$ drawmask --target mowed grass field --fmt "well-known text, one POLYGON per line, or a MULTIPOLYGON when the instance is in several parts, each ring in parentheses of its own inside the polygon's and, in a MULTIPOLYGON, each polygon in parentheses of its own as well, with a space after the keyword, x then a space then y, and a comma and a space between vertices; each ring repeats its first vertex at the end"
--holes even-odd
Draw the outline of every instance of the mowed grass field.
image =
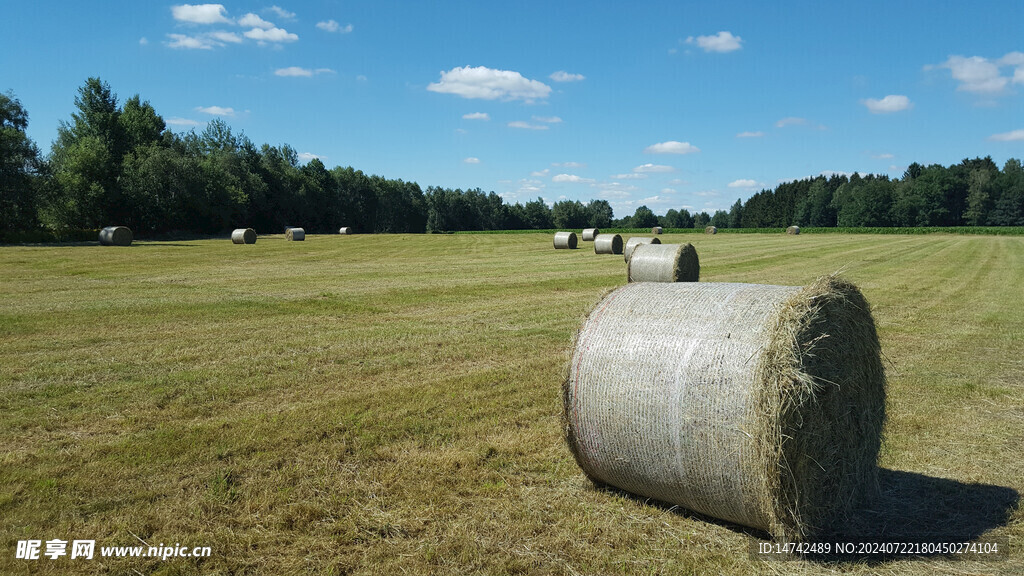
POLYGON ((606 291, 626 282, 622 256, 595 256, 591 242, 574 251, 554 251, 548 234, 437 236, 308 236, 304 243, 263 236, 255 245, 233 245, 227 240, 139 242, 128 248, 90 246, 0 246, 0 574, 928 574, 1024 574, 1024 514, 1018 504, 1024 488, 1024 237, 833 235, 663 235, 663 242, 692 241, 702 261, 701 281, 801 285, 838 270, 860 286, 873 306, 889 377, 888 416, 881 465, 882 502, 858 520, 878 538, 923 540, 1004 539, 1012 545, 1009 557, 995 561, 890 558, 868 562, 762 561, 747 554, 752 532, 594 486, 583 477, 562 440, 560 387, 571 340, 583 317, 606 291), (99 546, 158 545, 211 546, 212 557, 201 559, 15 559, 16 542, 27 539, 95 539, 99 546))

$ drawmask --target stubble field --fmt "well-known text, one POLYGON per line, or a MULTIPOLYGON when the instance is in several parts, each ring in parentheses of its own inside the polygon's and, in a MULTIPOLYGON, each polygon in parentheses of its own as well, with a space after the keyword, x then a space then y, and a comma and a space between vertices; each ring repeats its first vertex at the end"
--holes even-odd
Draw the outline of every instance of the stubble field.
POLYGON ((594 255, 590 242, 573 251, 554 251, 548 234, 311 236, 301 243, 267 235, 253 245, 232 245, 227 239, 137 243, 127 248, 86 245, 0 247, 0 574, 1017 574, 1024 573, 1024 514, 1018 504, 1024 485, 1024 237, 932 235, 663 235, 662 242, 691 241, 701 257, 701 281, 801 285, 838 270, 861 287, 874 309, 889 379, 888 416, 881 460, 883 500, 858 520, 875 538, 938 542, 983 539, 1009 541, 1009 556, 987 562, 942 558, 770 562, 751 558, 747 546, 762 535, 595 486, 585 479, 562 441, 560 386, 571 340, 583 317, 606 291, 625 282, 623 257, 594 255), (18 540, 93 539, 101 546, 172 545, 211 547, 210 558, 15 559, 18 540))

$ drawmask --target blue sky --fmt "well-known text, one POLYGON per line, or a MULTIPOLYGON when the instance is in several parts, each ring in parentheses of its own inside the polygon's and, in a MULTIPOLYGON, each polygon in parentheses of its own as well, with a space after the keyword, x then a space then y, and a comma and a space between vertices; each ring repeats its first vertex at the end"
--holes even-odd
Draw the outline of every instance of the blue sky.
POLYGON ((290 144, 306 158, 316 155, 329 167, 350 165, 365 172, 432 185, 496 191, 509 201, 604 198, 619 216, 630 214, 642 203, 661 215, 669 208, 714 211, 782 181, 830 172, 886 173, 898 177, 910 162, 953 164, 966 157, 991 155, 1000 167, 1007 158, 1024 158, 1024 5, 1020 2, 641 2, 304 2, 199 4, 42 2, 5 2, 0 27, 0 91, 12 90, 30 113, 29 135, 47 151, 60 121, 70 119, 76 90, 90 76, 100 76, 124 100, 137 93, 152 103, 174 131, 199 130, 217 116, 258 144, 290 144))

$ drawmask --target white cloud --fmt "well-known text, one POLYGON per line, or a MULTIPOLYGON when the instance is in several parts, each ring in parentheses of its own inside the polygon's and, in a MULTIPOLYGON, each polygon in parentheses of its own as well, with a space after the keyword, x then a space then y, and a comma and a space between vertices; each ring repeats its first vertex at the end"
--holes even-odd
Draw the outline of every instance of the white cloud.
POLYGON ((687 142, 669 141, 654 144, 645 148, 644 153, 661 154, 687 154, 699 152, 699 148, 687 142))
POLYGON ((676 171, 674 167, 665 165, 656 165, 652 163, 647 163, 633 168, 633 173, 668 173, 676 171))
POLYGON ((550 171, 549 169, 544 169, 540 171, 534 171, 529 174, 533 177, 546 177, 547 175, 550 171))
POLYGON ((274 24, 263 19, 259 16, 253 13, 248 13, 238 20, 238 25, 248 28, 259 28, 266 29, 275 28, 274 24))
POLYGON ((477 112, 473 113, 467 113, 462 116, 463 119, 472 120, 490 120, 489 114, 481 112, 477 112))
POLYGON ((624 174, 619 174, 610 176, 613 180, 632 179, 644 179, 648 178, 648 175, 643 173, 626 173, 624 174))
POLYGON ((524 121, 512 121, 507 124, 509 127, 516 128, 534 130, 546 130, 550 128, 546 125, 540 125, 530 124, 524 121))
POLYGON ((674 204, 677 200, 673 198, 667 198, 663 196, 659 195, 653 196, 641 199, 638 202, 639 205, 645 205, 649 206, 674 204))
POLYGON ((672 188, 666 187, 667 188, 662 188, 660 191, 661 194, 665 194, 669 195, 678 193, 676 192, 678 191, 672 188))
POLYGON ((550 87, 538 81, 525 78, 520 73, 513 71, 491 69, 483 66, 473 67, 455 67, 447 72, 442 71, 440 81, 428 85, 427 90, 435 92, 453 94, 466 98, 493 100, 522 100, 527 102, 547 98, 551 91, 550 87))
POLYGON ((296 14, 288 11, 278 6, 274 5, 269 8, 269 10, 274 12, 280 17, 289 20, 295 18, 296 14))
POLYGON ((345 34, 353 31, 354 27, 351 23, 344 26, 342 26, 336 21, 330 18, 330 20, 318 22, 316 25, 317 28, 328 32, 345 34))
POLYGON ((976 56, 972 57, 951 56, 940 67, 949 69, 953 78, 959 82, 958 90, 982 94, 992 94, 1002 92, 1010 79, 1001 76, 998 65, 985 58, 976 56))
POLYGON ((230 107, 210 106, 208 107, 196 107, 195 110, 201 113, 217 116, 235 116, 235 110, 230 107))
POLYGON ((736 137, 739 138, 757 138, 765 136, 764 132, 758 131, 745 131, 737 134, 736 137))
POLYGON ((517 190, 516 195, 522 194, 527 195, 540 194, 545 187, 545 184, 541 181, 529 179, 521 179, 519 182, 519 187, 517 190))
POLYGON ((174 49, 195 49, 212 50, 215 44, 211 39, 202 37, 196 37, 179 34, 166 34, 171 39, 167 42, 167 46, 174 49))
POLYGON ((894 158, 894 155, 890 153, 882 153, 880 154, 872 155, 872 158, 877 159, 890 159, 894 158))
POLYGON ((201 122, 189 119, 178 117, 172 117, 165 119, 165 123, 169 125, 176 126, 197 126, 202 124, 201 122))
POLYGON ((283 77, 311 77, 315 75, 329 73, 335 73, 335 71, 329 68, 307 69, 295 66, 275 70, 275 75, 283 77))
POLYGON ((805 118, 797 117, 787 117, 783 118, 776 122, 775 126, 779 128, 787 127, 789 126, 804 125, 808 122, 805 118))
POLYGON ((741 49, 742 38, 733 35, 727 31, 721 31, 714 35, 708 36, 688 37, 686 41, 689 44, 695 44, 706 52, 710 52, 725 53, 741 49))
POLYGON ((561 117, 554 116, 548 117, 544 117, 532 116, 532 119, 539 122, 548 123, 561 123, 562 121, 561 117))
POLYGON ((888 95, 880 99, 867 98, 861 102, 868 108, 871 113, 876 114, 891 113, 911 109, 913 104, 906 95, 888 95))
POLYGON ((594 183, 596 180, 588 178, 583 178, 577 175, 562 173, 564 174, 559 174, 552 177, 552 182, 559 182, 582 183, 594 183))
POLYGON ((480 162, 479 158, 473 157, 468 157, 463 160, 464 163, 469 164, 479 164, 480 162))
POLYGON ((226 10, 224 6, 220 4, 204 4, 196 5, 184 4, 171 7, 173 19, 183 22, 199 24, 231 23, 226 17, 226 10))
POLYGON ((749 179, 739 179, 729 183, 727 186, 731 188, 753 188, 759 185, 755 180, 749 179))
POLYGON ((283 29, 274 27, 269 29, 254 28, 244 33, 245 37, 261 42, 275 42, 280 43, 297 41, 299 37, 295 33, 290 33, 283 29))
POLYGON ((242 38, 232 32, 220 31, 209 32, 208 37, 216 40, 221 43, 239 43, 243 42, 242 38))
POLYGON ((552 80, 556 82, 568 82, 581 81, 586 78, 581 74, 575 74, 566 72, 561 70, 551 74, 549 77, 552 80))
POLYGON ((1024 141, 1024 129, 1020 129, 1004 133, 996 134, 991 135, 987 140, 994 141, 1000 141, 1004 142, 1013 141, 1024 141))
POLYGON ((307 152, 303 152, 297 154, 298 159, 303 162, 308 162, 314 159, 324 160, 327 157, 314 154, 307 152))
POLYGON ((139 44, 144 46, 149 44, 149 42, 147 38, 145 37, 141 37, 139 41, 139 44))

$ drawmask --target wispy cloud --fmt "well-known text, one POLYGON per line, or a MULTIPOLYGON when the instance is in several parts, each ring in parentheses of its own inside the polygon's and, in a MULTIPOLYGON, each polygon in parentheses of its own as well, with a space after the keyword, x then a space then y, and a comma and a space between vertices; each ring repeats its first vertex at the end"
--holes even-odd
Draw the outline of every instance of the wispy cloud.
POLYGON ((479 158, 473 157, 468 157, 463 160, 463 163, 470 164, 478 164, 481 162, 479 158))
POLYGON ((890 153, 881 153, 879 154, 875 154, 871 156, 872 158, 877 159, 890 159, 894 158, 894 155, 890 153))
POLYGON ((531 124, 527 122, 523 121, 512 121, 507 124, 508 127, 515 128, 533 130, 548 130, 549 126, 545 125, 531 124))
POLYGON ((552 182, 566 183, 593 183, 596 181, 593 179, 580 177, 580 176, 572 174, 558 174, 552 177, 552 182))
POLYGON ((581 74, 577 74, 565 72, 560 70, 551 74, 549 77, 552 81, 559 82, 572 82, 581 81, 586 78, 581 74))
POLYGON ((721 31, 714 35, 706 36, 688 37, 686 43, 691 44, 695 44, 706 52, 726 53, 741 49, 742 39, 734 35, 727 31, 721 31))
POLYGON ((282 77, 311 77, 318 74, 333 73, 336 71, 328 68, 308 69, 296 66, 292 66, 275 70, 274 75, 282 77))
POLYGON ((550 165, 554 167, 571 168, 586 168, 586 163, 575 162, 573 161, 568 161, 570 162, 553 163, 550 165))
POLYGON ((650 145, 644 149, 644 153, 659 154, 689 154, 699 152, 699 148, 687 142, 670 141, 650 145))
POLYGON ((235 115, 235 111, 232 107, 211 106, 207 107, 196 107, 195 110, 200 113, 217 116, 226 116, 230 117, 235 115))
POLYGON ((200 125, 204 123, 197 121, 193 120, 179 117, 172 117, 165 119, 165 123, 173 126, 192 127, 200 125))
POLYGON ((308 162, 314 159, 322 160, 326 158, 325 156, 318 155, 307 152, 303 152, 297 154, 298 159, 303 162, 308 162))
POLYGON ((752 179, 737 179, 727 185, 730 188, 735 188, 748 189, 757 187, 761 185, 756 181, 752 179))
POLYGON ((551 91, 550 87, 539 81, 525 78, 518 72, 505 70, 491 69, 483 66, 475 67, 455 67, 447 72, 442 71, 440 81, 428 85, 427 90, 434 92, 452 94, 471 99, 499 100, 522 100, 528 102, 547 98, 551 91))
POLYGON ((226 16, 227 12, 225 8, 222 4, 200 4, 196 5, 184 4, 182 5, 176 5, 171 7, 172 15, 175 20, 186 23, 201 24, 232 23, 226 16))
POLYGON ((239 26, 250 28, 260 28, 264 29, 275 28, 274 24, 268 21, 264 20, 259 16, 253 13, 248 13, 238 20, 239 26))
POLYGON ((633 168, 633 172, 639 174, 662 173, 670 173, 675 171, 675 167, 664 165, 658 165, 651 163, 647 163, 633 168))
POLYGON ((562 118, 555 116, 547 117, 531 116, 534 121, 552 124, 557 123, 562 123, 562 118))
POLYGON ((909 109, 914 106, 908 97, 904 95, 888 95, 880 99, 874 99, 870 98, 862 100, 862 102, 872 114, 879 114, 892 113, 909 109))
POLYGON ((268 9, 276 14, 283 19, 290 20, 295 18, 296 14, 288 11, 278 6, 274 5, 268 9))
POLYGON ((488 113, 478 112, 474 113, 467 113, 462 116, 463 119, 472 120, 484 120, 486 121, 491 119, 488 113))
POLYGON ((1024 129, 1020 129, 1004 133, 996 134, 991 135, 987 140, 994 141, 1008 142, 1011 141, 1024 141, 1024 129))
POLYGON ((744 131, 736 134, 736 138, 759 138, 765 136, 764 132, 760 131, 744 131))
POLYGON ((345 34, 350 33, 354 30, 354 26, 352 24, 348 24, 342 27, 337 21, 330 19, 330 20, 318 22, 316 25, 317 28, 328 32, 345 34))
POLYGON ((787 117, 783 118, 776 122, 775 126, 778 128, 782 128, 791 126, 806 125, 808 121, 804 118, 800 117, 787 117))
POLYGON ((611 179, 616 180, 623 180, 644 179, 648 178, 648 175, 644 173, 624 173, 610 176, 611 179))

